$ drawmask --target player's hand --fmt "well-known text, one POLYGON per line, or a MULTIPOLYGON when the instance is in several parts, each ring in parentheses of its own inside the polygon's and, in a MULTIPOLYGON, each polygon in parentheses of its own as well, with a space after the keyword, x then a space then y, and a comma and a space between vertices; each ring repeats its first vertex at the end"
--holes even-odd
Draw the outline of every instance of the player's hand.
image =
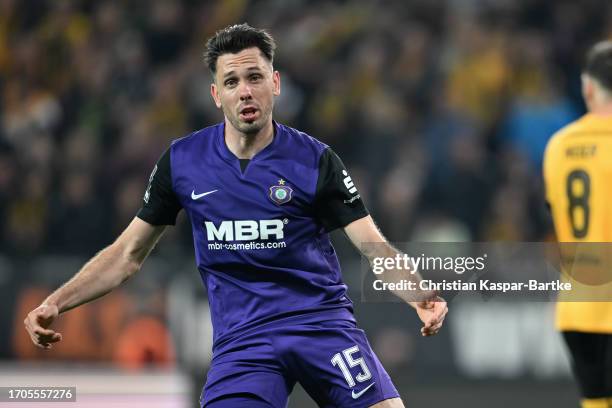
POLYGON ((33 342, 36 346, 44 349, 48 349, 52 348, 52 344, 61 341, 62 335, 49 328, 52 323, 58 317, 59 313, 57 306, 53 305, 41 305, 29 313, 25 319, 24 322, 25 327, 33 342))
POLYGON ((448 311, 447 303, 444 299, 438 296, 433 297, 433 298, 415 303, 415 308, 418 315, 424 325, 421 329, 422 336, 431 336, 437 334, 441 328, 446 315, 448 311))

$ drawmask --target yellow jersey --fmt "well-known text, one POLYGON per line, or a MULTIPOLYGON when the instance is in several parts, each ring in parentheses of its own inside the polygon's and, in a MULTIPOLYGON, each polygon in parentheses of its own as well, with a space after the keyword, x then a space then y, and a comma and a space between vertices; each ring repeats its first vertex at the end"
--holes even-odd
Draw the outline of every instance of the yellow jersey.
MULTIPOLYGON (((551 210, 558 242, 612 242, 612 116, 600 116, 593 114, 586 114, 578 120, 563 128, 552 137, 547 146, 544 157, 544 179, 546 190, 546 198, 551 210)), ((562 301, 557 303, 556 325, 559 330, 601 333, 612 333, 612 302, 586 302, 584 297, 579 301, 562 301)), ((606 275, 611 272, 606 269, 606 275)), ((573 281, 574 285, 581 283, 573 281)))

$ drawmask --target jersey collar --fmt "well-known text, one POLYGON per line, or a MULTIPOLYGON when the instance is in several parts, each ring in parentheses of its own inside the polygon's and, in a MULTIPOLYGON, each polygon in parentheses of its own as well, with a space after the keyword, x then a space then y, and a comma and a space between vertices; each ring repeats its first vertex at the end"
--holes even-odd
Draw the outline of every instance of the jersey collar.
MULTIPOLYGON (((225 141, 224 135, 225 129, 225 121, 217 125, 216 138, 218 150, 221 156, 226 160, 232 163, 238 163, 239 159, 230 151, 225 141)), ((272 141, 263 149, 250 160, 255 161, 261 160, 268 156, 275 148, 279 142, 279 137, 282 132, 280 125, 273 119, 273 126, 274 132, 272 141)))

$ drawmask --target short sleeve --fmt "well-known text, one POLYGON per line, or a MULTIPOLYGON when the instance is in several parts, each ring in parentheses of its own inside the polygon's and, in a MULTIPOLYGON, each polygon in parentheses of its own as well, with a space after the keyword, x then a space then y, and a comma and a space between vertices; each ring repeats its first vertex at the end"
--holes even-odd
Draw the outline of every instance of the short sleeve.
POLYGON ((331 231, 339 228, 344 227, 354 221, 364 217, 369 214, 354 183, 338 155, 328 147, 323 153, 319 162, 319 170, 315 197, 314 202, 315 218, 322 224, 326 231, 331 231))
POLYGON ((172 181, 170 157, 170 148, 163 154, 153 169, 149 179, 149 183, 143 198, 143 207, 137 212, 137 217, 153 225, 174 225, 178 213, 182 207, 172 187, 172 181))

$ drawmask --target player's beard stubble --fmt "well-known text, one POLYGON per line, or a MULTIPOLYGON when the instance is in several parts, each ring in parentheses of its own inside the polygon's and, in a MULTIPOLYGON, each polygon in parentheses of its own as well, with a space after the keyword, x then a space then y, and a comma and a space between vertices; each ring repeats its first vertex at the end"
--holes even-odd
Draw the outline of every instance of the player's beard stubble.
POLYGON ((256 135, 268 122, 272 112, 273 106, 272 104, 268 106, 258 106, 259 112, 259 117, 252 121, 245 121, 240 119, 240 113, 238 112, 231 111, 223 106, 223 111, 227 119, 234 128, 245 135, 256 135))

